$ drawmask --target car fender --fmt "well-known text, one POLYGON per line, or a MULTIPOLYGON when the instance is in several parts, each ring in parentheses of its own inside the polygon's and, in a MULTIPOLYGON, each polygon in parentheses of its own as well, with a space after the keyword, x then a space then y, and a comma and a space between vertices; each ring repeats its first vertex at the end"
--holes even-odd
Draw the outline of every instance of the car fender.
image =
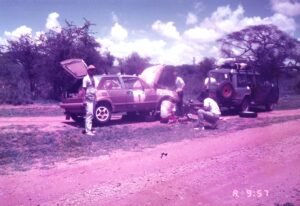
POLYGON ((96 105, 98 105, 102 103, 105 103, 110 105, 113 113, 114 109, 115 110, 114 106, 111 100, 107 98, 97 98, 96 103, 96 105))

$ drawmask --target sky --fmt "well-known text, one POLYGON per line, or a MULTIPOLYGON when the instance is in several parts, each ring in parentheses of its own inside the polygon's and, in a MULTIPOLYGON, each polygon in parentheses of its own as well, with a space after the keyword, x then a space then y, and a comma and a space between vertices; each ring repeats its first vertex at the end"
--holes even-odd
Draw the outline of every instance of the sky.
POLYGON ((290 35, 300 40, 300 0, 200 0, 0 0, 0 44, 5 44, 6 40, 17 38, 23 34, 29 34, 35 37, 49 30, 60 32, 61 27, 65 26, 66 20, 78 26, 83 25, 85 18, 95 24, 91 29, 95 38, 101 45, 100 52, 109 52, 116 57, 123 58, 134 52, 138 53, 143 57, 151 57, 151 63, 170 64, 176 65, 193 63, 193 59, 198 62, 205 57, 220 57, 219 48, 216 41, 229 33, 240 30, 248 26, 260 24, 273 24, 290 35))

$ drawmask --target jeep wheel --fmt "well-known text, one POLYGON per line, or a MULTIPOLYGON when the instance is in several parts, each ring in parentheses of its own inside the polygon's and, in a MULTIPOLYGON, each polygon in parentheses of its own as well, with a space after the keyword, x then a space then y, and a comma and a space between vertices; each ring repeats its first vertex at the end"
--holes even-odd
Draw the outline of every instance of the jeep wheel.
POLYGON ((95 119, 97 123, 104 124, 109 122, 111 118, 112 112, 110 105, 106 104, 100 104, 96 106, 95 113, 95 119))
POLYGON ((224 82, 226 83, 222 83, 219 87, 217 93, 218 95, 221 99, 227 101, 225 100, 229 100, 233 97, 234 93, 234 90, 233 85, 229 82, 224 82))

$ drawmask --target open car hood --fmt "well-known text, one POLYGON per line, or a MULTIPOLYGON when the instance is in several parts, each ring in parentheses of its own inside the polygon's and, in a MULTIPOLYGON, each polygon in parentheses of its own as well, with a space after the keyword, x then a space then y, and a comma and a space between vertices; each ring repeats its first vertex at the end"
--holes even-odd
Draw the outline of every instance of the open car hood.
POLYGON ((60 63, 65 70, 69 73, 75 78, 78 79, 82 79, 86 74, 87 76, 87 66, 85 62, 81 59, 68 59, 66 60, 60 62, 60 63))
POLYGON ((156 86, 158 82, 164 67, 164 65, 154 65, 156 66, 152 66, 145 69, 144 70, 139 76, 142 79, 146 82, 149 86, 154 87, 156 86))
POLYGON ((166 89, 175 90, 175 81, 176 77, 174 73, 175 68, 173 66, 159 65, 155 65, 157 66, 152 66, 147 68, 140 74, 140 78, 144 80, 148 85, 154 88, 159 88, 166 89))

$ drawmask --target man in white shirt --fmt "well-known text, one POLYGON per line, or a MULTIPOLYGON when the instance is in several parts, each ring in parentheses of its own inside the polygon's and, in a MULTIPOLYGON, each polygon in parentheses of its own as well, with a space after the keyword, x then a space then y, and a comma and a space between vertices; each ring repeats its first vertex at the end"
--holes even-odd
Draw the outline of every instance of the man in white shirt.
POLYGON ((176 70, 174 73, 176 78, 175 80, 176 90, 178 97, 177 110, 177 114, 178 116, 182 116, 183 114, 182 115, 183 99, 183 90, 185 86, 185 83, 183 79, 177 75, 177 74, 176 70))
POLYGON ((94 113, 94 109, 96 97, 96 88, 98 83, 95 77, 94 77, 96 69, 94 65, 89 65, 87 68, 87 74, 83 79, 82 87, 84 88, 85 92, 85 106, 86 110, 85 123, 85 130, 86 134, 90 136, 94 136, 95 134, 94 130, 93 132, 92 129, 92 125, 94 113))
POLYGON ((204 125, 204 121, 205 121, 210 124, 210 128, 215 129, 217 128, 217 123, 220 117, 221 113, 220 109, 216 101, 212 98, 212 94, 209 94, 208 96, 207 91, 205 95, 204 93, 205 100, 204 98, 203 105, 204 109, 199 109, 198 112, 198 121, 196 127, 195 125, 195 129, 201 129, 199 128, 205 129, 204 125))

